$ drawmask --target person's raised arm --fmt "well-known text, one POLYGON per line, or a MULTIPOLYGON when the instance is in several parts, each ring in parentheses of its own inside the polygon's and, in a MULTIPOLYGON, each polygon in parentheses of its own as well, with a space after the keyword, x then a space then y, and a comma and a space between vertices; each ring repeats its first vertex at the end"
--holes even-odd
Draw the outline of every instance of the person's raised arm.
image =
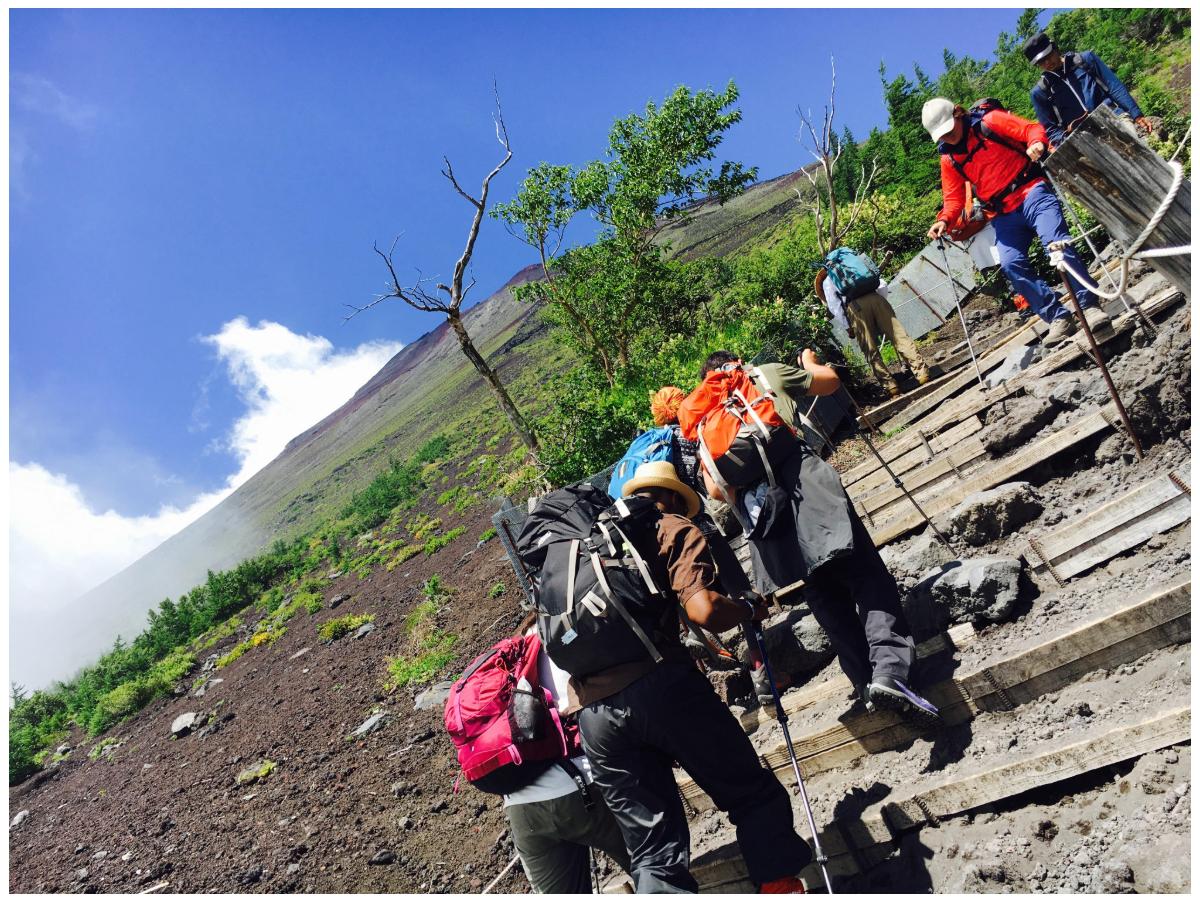
POLYGON ((811 349, 805 348, 798 357, 798 364, 811 375, 811 381, 807 394, 811 396, 822 396, 834 394, 841 385, 840 379, 831 367, 820 362, 815 352, 811 349))

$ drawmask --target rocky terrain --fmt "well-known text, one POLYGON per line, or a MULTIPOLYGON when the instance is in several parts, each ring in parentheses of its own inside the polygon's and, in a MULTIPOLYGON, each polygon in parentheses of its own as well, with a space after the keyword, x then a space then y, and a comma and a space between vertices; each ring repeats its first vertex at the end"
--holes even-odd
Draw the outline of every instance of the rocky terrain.
MULTIPOLYGON (((10 792, 10 890, 14 892, 478 892, 501 872, 513 854, 499 800, 458 782, 453 752, 440 721, 445 679, 514 627, 520 615, 516 579, 497 540, 472 543, 490 524, 490 510, 478 507, 453 516, 427 501, 425 509, 467 529, 460 541, 365 577, 332 573, 319 611, 294 618, 284 636, 215 670, 212 661, 255 633, 253 618, 205 652, 211 656, 168 697, 99 737, 69 736, 51 768, 10 792), (435 615, 437 628, 457 637, 453 659, 432 682, 389 691, 384 660, 411 647, 405 622, 423 601, 422 585, 436 574, 450 593, 435 615), (347 614, 374 615, 373 626, 326 643, 316 635, 321 624, 347 614)), ((947 656, 928 657, 918 678, 931 683, 1092 617, 1190 573, 1190 524, 1179 525, 1058 586, 1025 559, 1025 538, 1085 517, 1098 506, 1169 470, 1187 474, 1190 460, 1190 323, 1185 305, 1163 314, 1155 335, 1137 331, 1114 340, 1110 367, 1148 452, 1137 462, 1127 438, 1111 429, 1027 468, 1018 478, 981 493, 935 519, 952 544, 943 549, 925 529, 889 543, 882 551, 901 585, 918 640, 970 623, 976 638, 947 656)), ((892 857, 838 884, 844 891, 1189 891, 1190 747, 1166 748, 908 832, 892 857)), ((1159 648, 1115 669, 1098 669, 1061 689, 1006 711, 992 711, 814 775, 808 784, 820 824, 843 818, 928 781, 954 778, 1105 725, 1125 725, 1189 698, 1190 645, 1159 648)), ((1108 402, 1099 373, 1086 359, 981 414, 990 459, 1001 459, 1108 402)), ((772 653, 796 693, 838 676, 828 643, 796 592, 769 623, 772 653)), ((703 812, 694 818, 694 854, 727 846, 733 835, 719 812, 703 812)), ((847 713, 849 696, 795 715, 792 736, 809 733, 847 713)), ((714 670, 710 677, 738 713, 754 705, 746 678, 735 670, 714 670)), ((772 748, 781 734, 770 720, 752 733, 760 749, 772 748)), ((517 867, 496 888, 500 892, 529 890, 517 867)), ((996 335, 1014 323, 994 312, 978 324, 996 335)), ((843 470, 854 464, 853 443, 844 442, 835 458, 843 470)), ((1037 344, 1026 366, 1045 354, 1037 344)))

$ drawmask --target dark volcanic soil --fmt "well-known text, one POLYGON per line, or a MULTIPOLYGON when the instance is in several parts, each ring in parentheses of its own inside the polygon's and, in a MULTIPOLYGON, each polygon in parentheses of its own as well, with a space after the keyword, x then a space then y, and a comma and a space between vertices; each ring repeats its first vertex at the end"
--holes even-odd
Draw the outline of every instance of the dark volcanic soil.
MULTIPOLYGON (((455 593, 439 617, 439 627, 460 636, 452 673, 517 624, 519 589, 498 540, 475 549, 474 541, 490 524, 490 514, 478 507, 462 522, 468 532, 432 557, 418 556, 389 574, 381 567, 366 581, 349 574, 334 581, 324 596, 351 595, 337 609, 297 615, 276 644, 253 649, 216 674, 225 680, 198 699, 189 695, 160 700, 108 734, 122 741, 110 758, 88 759, 87 751, 104 736, 91 739, 77 732, 67 740, 75 749, 42 785, 13 788, 9 818, 26 809, 30 815, 10 834, 11 892, 137 891, 169 880, 168 891, 476 892, 502 870, 512 855, 498 796, 486 796, 464 783, 456 795, 457 766, 437 705, 427 711, 414 711, 414 691, 383 692, 384 658, 404 652, 403 618, 419 600, 422 581, 437 572, 455 593), (361 639, 345 638, 326 646, 315 635, 320 622, 349 613, 375 613, 377 629, 361 639), (171 739, 171 721, 184 712, 215 714, 217 732, 171 739), (236 774, 265 757, 278 764, 273 773, 255 784, 236 786, 236 774), (345 738, 376 709, 388 712, 383 728, 359 741, 345 738), (393 863, 371 865, 370 860, 384 849, 396 855, 393 863), (489 600, 487 590, 500 581, 506 594, 489 600)), ((499 888, 525 888, 525 877, 517 867, 499 888)), ((222 653, 242 638, 235 635, 211 650, 222 653)))

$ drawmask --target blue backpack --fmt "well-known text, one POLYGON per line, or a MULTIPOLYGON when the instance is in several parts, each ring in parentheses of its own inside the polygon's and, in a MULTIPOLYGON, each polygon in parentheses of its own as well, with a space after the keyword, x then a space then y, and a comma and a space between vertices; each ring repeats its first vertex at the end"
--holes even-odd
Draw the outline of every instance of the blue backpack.
POLYGON ((678 465, 674 431, 669 425, 648 430, 635 438, 624 455, 616 465, 609 481, 608 492, 613 499, 621 499, 624 484, 634 476, 637 469, 641 464, 653 461, 669 461, 674 465, 678 465))
POLYGON ((880 272, 868 257, 856 253, 848 247, 839 247, 829 253, 825 259, 825 267, 837 291, 845 301, 852 300, 877 289, 880 284, 880 272))

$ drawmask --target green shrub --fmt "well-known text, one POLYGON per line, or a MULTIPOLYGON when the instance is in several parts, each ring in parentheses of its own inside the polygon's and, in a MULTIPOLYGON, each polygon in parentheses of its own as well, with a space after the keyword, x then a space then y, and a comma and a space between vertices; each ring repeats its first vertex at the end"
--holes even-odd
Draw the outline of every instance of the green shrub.
POLYGON ((453 648, 457 642, 457 636, 435 630, 420 643, 415 654, 411 656, 399 656, 387 659, 386 666, 388 676, 384 686, 390 691, 410 685, 428 682, 443 670, 454 658, 453 648))
POLYGON ((440 536, 434 536, 427 540, 423 548, 425 555, 432 555, 450 543, 465 532, 465 527, 460 526, 452 529, 440 536))
POLYGON ((356 630, 365 624, 374 621, 376 615, 370 614, 356 615, 350 614, 327 621, 319 627, 317 633, 320 640, 327 642, 335 641, 356 630))
POLYGON ((479 535, 478 542, 481 543, 485 543, 496 537, 497 533, 497 529, 493 526, 487 528, 484 532, 479 535))
POLYGON ((505 594, 506 588, 503 582, 498 582, 491 587, 488 592, 488 597, 492 599, 498 598, 505 594))

